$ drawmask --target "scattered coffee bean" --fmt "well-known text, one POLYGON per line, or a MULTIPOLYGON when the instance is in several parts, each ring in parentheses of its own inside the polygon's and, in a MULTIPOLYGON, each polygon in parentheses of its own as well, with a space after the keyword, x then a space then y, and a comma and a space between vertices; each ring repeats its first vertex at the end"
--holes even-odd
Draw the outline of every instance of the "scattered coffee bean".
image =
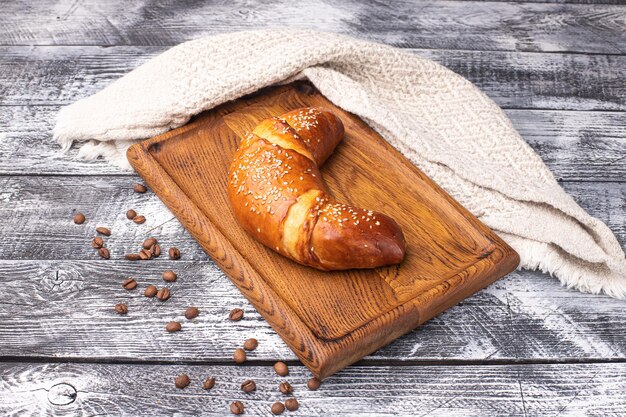
POLYGON ((234 362, 238 364, 244 363, 246 361, 246 357, 247 357, 246 353, 242 348, 238 348, 234 351, 233 358, 234 362))
POLYGON ((163 280, 168 282, 172 282, 176 281, 177 277, 177 274, 170 270, 162 272, 162 276, 163 280))
POLYGON ((214 377, 210 377, 205 380, 203 384, 203 389, 205 390, 209 390, 213 388, 215 384, 216 379, 214 377))
POLYGON ((127 260, 132 261, 136 261, 141 259, 139 254, 125 254, 124 257, 127 260))
POLYGON ((277 374, 284 377, 288 375, 289 373, 288 366, 283 362, 279 361, 274 364, 274 369, 277 374))
POLYGON ((147 287, 144 292, 144 296, 151 298, 152 298, 157 295, 158 291, 157 287, 153 285, 151 285, 147 287))
POLYGON ((245 410, 244 408, 244 404, 239 401, 235 401, 230 404, 230 411, 232 414, 239 415, 243 414, 245 410))
POLYGON ((139 256, 141 260, 148 260, 152 258, 152 254, 149 250, 143 249, 139 252, 139 256))
POLYGON ((180 322, 172 321, 166 325, 166 330, 171 333, 180 331, 182 328, 182 326, 180 322))
POLYGON ((141 215, 137 215, 132 219, 134 223, 139 224, 143 224, 146 220, 145 216, 141 215))
POLYGON ((241 384, 241 388, 243 392, 249 393, 256 390, 256 383, 252 380, 246 380, 241 384))
POLYGON ((188 375, 186 374, 182 374, 175 378, 175 386, 180 389, 183 389, 187 387, 190 383, 190 379, 188 375))
POLYGON ((111 234, 111 230, 105 227, 97 227, 96 230, 99 233, 106 236, 110 236, 111 234))
POLYGON ((126 304, 120 303, 115 305, 115 311, 119 314, 127 314, 128 310, 128 308, 126 304))
POLYGON ((256 349, 258 346, 258 341, 254 338, 250 338, 245 341, 243 345, 244 349, 248 351, 252 351, 256 349))
POLYGON ((159 257, 161 254, 161 246, 158 244, 154 244, 150 249, 150 251, 154 258, 155 257, 159 257))
POLYGON ((144 193, 148 190, 147 189, 143 184, 137 183, 133 185, 133 188, 134 192, 139 193, 144 193))
POLYGON ((75 214, 73 220, 75 224, 79 225, 84 223, 86 219, 84 214, 80 212, 75 214))
POLYGON ((137 212, 135 210, 131 209, 132 210, 128 210, 126 214, 127 219, 131 220, 135 218, 137 216, 137 212))
POLYGON ((102 248, 104 244, 104 242, 102 238, 98 236, 99 237, 94 237, 92 240, 91 245, 93 248, 98 249, 102 248))
POLYGON ((186 318, 190 320, 196 318, 199 314, 199 309, 195 307, 190 307, 186 309, 185 314, 184 314, 186 318))
POLYGON ((132 290, 136 288, 137 286, 137 284, 136 280, 132 278, 125 279, 122 283, 123 288, 127 290, 132 290))
POLYGON ((290 398, 285 401, 285 407, 290 411, 294 411, 298 410, 299 406, 298 400, 294 398, 290 398))
POLYGON ((161 301, 165 301, 169 299, 170 297, 170 290, 167 288, 161 288, 157 293, 157 298, 161 301))
POLYGON ((179 259, 181 255, 179 249, 175 248, 176 247, 171 247, 168 252, 169 256, 170 259, 175 260, 179 259))
POLYGON ((283 403, 279 402, 275 402, 272 406, 271 408, 271 412, 276 415, 279 415, 283 413, 285 409, 285 407, 283 403))
POLYGON ((312 377, 314 378, 309 379, 307 383, 307 388, 312 391, 315 391, 320 388, 320 387, 322 383, 318 378, 312 377))
POLYGON ((103 247, 98 250, 98 252, 99 256, 104 259, 110 259, 110 252, 108 248, 103 247))
POLYGON ((239 308, 234 308, 229 314, 229 319, 232 321, 239 321, 243 318, 244 314, 244 312, 243 310, 239 308))
POLYGON ((157 239, 153 237, 151 237, 145 240, 144 241, 142 245, 144 249, 149 249, 154 245, 157 243, 157 239))
POLYGON ((284 381, 279 384, 279 391, 284 394, 289 394, 293 392, 293 388, 289 382, 284 381))

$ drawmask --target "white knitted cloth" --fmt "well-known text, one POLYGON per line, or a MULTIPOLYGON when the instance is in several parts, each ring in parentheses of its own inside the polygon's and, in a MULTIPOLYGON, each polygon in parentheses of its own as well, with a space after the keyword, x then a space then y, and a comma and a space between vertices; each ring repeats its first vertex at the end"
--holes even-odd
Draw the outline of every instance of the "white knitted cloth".
POLYGON ((276 30, 225 34, 183 43, 154 58, 96 94, 62 109, 53 135, 66 150, 75 141, 94 140, 82 146, 78 155, 87 158, 104 157, 115 165, 129 168, 124 152, 133 141, 153 136, 184 124, 191 116, 264 87, 297 78, 307 78, 330 100, 340 107, 361 117, 462 204, 505 239, 521 255, 521 267, 543 270, 557 276, 563 284, 584 291, 626 298, 626 258, 618 242, 606 225, 586 213, 557 183, 545 165, 513 128, 508 118, 495 103, 468 81, 438 64, 403 50, 333 34, 310 31, 276 30))

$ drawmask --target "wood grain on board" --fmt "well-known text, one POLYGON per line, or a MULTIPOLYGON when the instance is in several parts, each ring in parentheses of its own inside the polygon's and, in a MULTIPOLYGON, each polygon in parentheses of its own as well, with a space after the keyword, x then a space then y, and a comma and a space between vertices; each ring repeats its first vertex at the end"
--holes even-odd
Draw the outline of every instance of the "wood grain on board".
POLYGON ((28 4, 18 1, 6 3, 0 18, 0 45, 171 45, 204 36, 233 31, 292 27, 337 32, 403 47, 479 50, 506 50, 608 53, 613 54, 626 52, 625 9, 616 5, 550 4, 499 2, 422 1, 398 0, 391 2, 353 0, 337 2, 318 0, 299 2, 276 0, 271 2, 222 0, 207 2, 184 3, 172 1, 156 3, 147 0, 130 3, 124 1, 72 0, 56 1, 48 0, 28 4))
MULTIPOLYGON (((626 55, 589 55, 546 53, 463 51, 414 49, 414 53, 438 62, 473 82, 503 108, 578 110, 602 110, 621 111, 626 110, 626 55)), ((143 46, 119 46, 106 48, 93 46, 28 47, 0 47, 0 105, 50 105, 69 104, 99 91, 115 80, 168 48, 143 46)))
POLYGON ((226 104, 199 116, 189 124, 131 147, 128 153, 130 163, 191 234, 316 376, 324 378, 383 346, 514 269, 519 263, 519 256, 493 232, 479 222, 361 120, 337 108, 309 84, 300 82, 283 86, 270 88, 226 104), (388 214, 399 223, 407 242, 407 255, 401 264, 376 269, 324 272, 300 265, 275 253, 250 237, 240 226, 232 214, 226 192, 228 168, 241 138, 262 120, 297 108, 317 105, 333 111, 343 122, 346 133, 340 145, 322 168, 326 184, 338 200, 388 214))
POLYGON ((492 416, 587 415, 620 416, 626 408, 626 363, 596 364, 465 366, 354 366, 330 378, 316 391, 307 391, 305 383, 310 375, 303 366, 292 366, 288 378, 277 378, 271 366, 252 366, 130 365, 51 363, 0 363, 0 413, 4 415, 46 415, 65 416, 88 415, 195 415, 228 416, 229 402, 240 399, 246 407, 246 415, 271 416, 270 408, 273 403, 291 397, 298 399, 301 408, 296 412, 283 415, 361 417, 365 415, 388 416, 492 416), (189 375, 192 383, 183 390, 174 388, 174 378, 183 372, 189 375), (284 396, 278 390, 278 383, 285 379, 294 387, 294 395, 284 396), (256 381, 257 391, 247 394, 241 391, 240 384, 248 378, 256 381), (201 389, 201 382, 209 376, 216 377, 215 387, 208 392, 201 389), (3 396, 11 401, 3 401, 3 396))

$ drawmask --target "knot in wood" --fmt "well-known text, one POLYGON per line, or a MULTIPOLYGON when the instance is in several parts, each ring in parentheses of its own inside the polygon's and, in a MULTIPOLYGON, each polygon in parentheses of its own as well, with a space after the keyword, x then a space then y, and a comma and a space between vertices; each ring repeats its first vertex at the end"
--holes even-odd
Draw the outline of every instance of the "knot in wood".
POLYGON ((75 388, 71 385, 66 383, 60 383, 51 387, 48 393, 48 400, 51 404, 56 405, 68 405, 72 403, 76 400, 77 396, 77 392, 75 388))

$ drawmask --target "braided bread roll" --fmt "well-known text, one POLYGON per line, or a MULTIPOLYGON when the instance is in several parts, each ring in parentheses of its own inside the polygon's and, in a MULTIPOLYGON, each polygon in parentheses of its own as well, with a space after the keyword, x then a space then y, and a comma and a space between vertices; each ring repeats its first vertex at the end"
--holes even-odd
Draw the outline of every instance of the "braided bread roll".
POLYGON ((334 200, 325 187, 318 167, 323 164, 344 136, 343 123, 331 112, 318 108, 304 108, 264 120, 243 139, 235 155, 229 171, 228 194, 235 217, 246 231, 263 244, 294 261, 322 270, 342 270, 356 268, 372 268, 401 262, 405 254, 405 242, 401 229, 395 221, 382 214, 340 203, 334 200))

